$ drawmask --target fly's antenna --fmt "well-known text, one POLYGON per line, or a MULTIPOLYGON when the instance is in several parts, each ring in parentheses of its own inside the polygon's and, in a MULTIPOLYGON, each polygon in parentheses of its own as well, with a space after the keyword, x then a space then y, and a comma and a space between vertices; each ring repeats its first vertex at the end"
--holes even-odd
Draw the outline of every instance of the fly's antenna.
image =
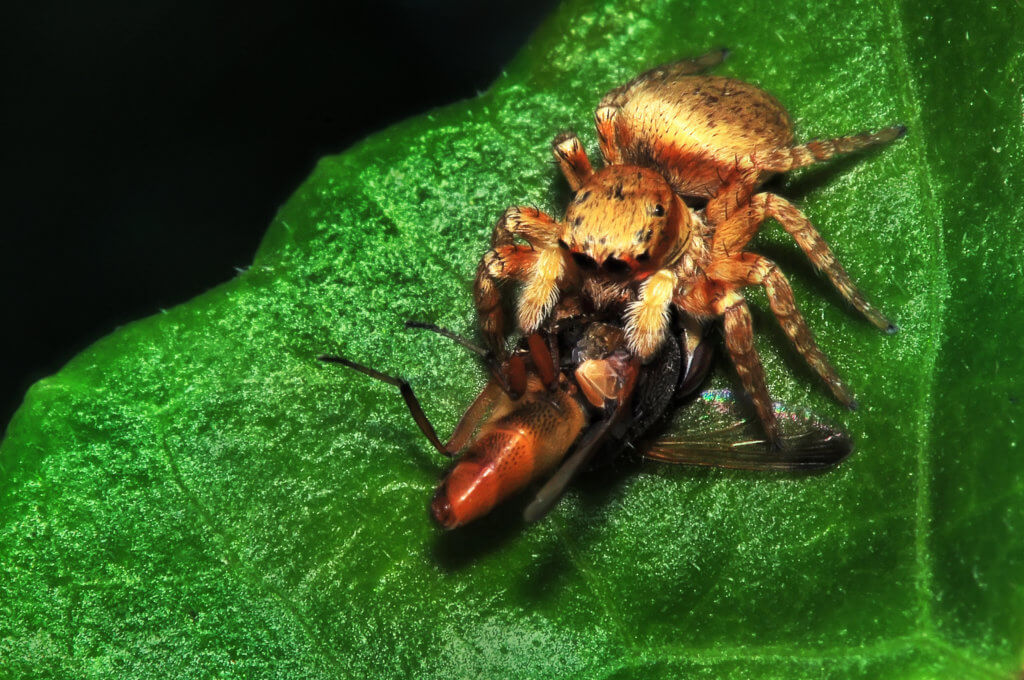
POLYGON ((386 374, 338 355, 320 354, 317 359, 323 362, 337 364, 362 373, 375 379, 398 388, 405 403, 420 430, 440 453, 449 457, 455 455, 439 439, 433 426, 423 410, 409 383, 401 378, 386 374))
POLYGON ((406 329, 422 329, 431 331, 437 334, 452 340, 463 347, 472 352, 485 359, 489 358, 489 352, 483 348, 464 337, 454 332, 434 324, 414 321, 406 321, 404 325, 406 329))
POLYGON ((450 339, 481 358, 488 367, 494 379, 501 385, 502 389, 514 399, 518 399, 526 389, 526 383, 525 366, 521 357, 514 353, 509 359, 509 366, 507 374, 493 353, 483 348, 457 333, 431 323, 412 321, 406 321, 404 326, 408 329, 421 329, 428 330, 450 339))

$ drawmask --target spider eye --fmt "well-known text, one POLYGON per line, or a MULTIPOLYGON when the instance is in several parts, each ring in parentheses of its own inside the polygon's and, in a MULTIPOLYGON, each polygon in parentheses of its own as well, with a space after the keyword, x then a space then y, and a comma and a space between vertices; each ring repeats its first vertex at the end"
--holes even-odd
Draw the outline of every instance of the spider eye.
POLYGON ((561 239, 558 239, 558 245, 561 249, 565 250, 569 249, 568 245, 561 239))
POLYGON ((592 270, 597 268, 597 263, 593 258, 583 253, 577 252, 572 253, 572 258, 581 269, 592 270))
POLYGON ((639 255, 635 258, 637 262, 645 262, 649 260, 650 258, 649 252, 645 251, 639 255))
POLYGON ((661 204, 657 204, 653 207, 652 212, 653 216, 658 217, 663 217, 665 214, 665 209, 661 204))
POLYGON ((615 274, 621 274, 629 272, 631 268, 629 264, 623 260, 613 257, 608 257, 602 266, 610 273, 615 274))

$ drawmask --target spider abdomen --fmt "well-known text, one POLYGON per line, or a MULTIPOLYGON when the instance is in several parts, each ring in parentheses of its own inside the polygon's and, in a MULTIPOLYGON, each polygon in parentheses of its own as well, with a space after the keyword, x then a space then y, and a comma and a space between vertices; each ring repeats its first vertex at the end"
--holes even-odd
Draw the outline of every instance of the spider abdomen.
POLYGON ((618 98, 621 104, 615 119, 616 138, 626 163, 659 168, 678 192, 687 196, 710 197, 736 176, 738 168, 754 151, 788 147, 793 141, 792 125, 788 112, 772 95, 753 85, 729 78, 712 76, 691 76, 666 80, 652 79, 639 82, 618 98))

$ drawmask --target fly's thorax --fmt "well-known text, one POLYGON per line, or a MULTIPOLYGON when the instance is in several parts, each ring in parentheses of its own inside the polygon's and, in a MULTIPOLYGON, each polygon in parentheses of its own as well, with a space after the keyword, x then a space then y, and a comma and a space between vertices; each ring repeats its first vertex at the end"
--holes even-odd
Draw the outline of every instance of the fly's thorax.
POLYGON ((593 174, 575 194, 567 209, 559 243, 560 247, 569 251, 579 269, 621 278, 642 278, 673 261, 682 250, 681 244, 688 240, 692 225, 692 217, 689 210, 661 175, 651 170, 634 166, 611 165, 593 174))
POLYGON ((619 326, 598 322, 594 322, 587 326, 585 331, 573 350, 573 361, 578 364, 586 361, 604 359, 616 351, 626 349, 627 345, 624 330, 619 326))

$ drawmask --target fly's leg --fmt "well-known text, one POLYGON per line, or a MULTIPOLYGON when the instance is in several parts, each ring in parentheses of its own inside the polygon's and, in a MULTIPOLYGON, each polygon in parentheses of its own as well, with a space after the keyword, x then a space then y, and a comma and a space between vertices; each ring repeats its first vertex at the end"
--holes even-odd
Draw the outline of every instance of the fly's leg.
POLYGON ((404 325, 406 329, 419 329, 428 330, 451 340, 482 358, 487 358, 488 351, 464 337, 447 329, 431 323, 412 321, 406 321, 404 325))
POLYGON ((757 232, 765 218, 775 218, 794 239, 814 266, 825 273, 839 293, 876 327, 889 333, 895 333, 897 328, 882 312, 868 302, 839 262, 825 240, 801 211, 786 199, 772 193, 763 193, 753 196, 747 208, 717 228, 712 249, 713 259, 740 252, 757 232))
POLYGON ((741 292, 731 289, 716 302, 716 312, 724 318, 725 341, 726 346, 744 389, 750 397, 770 443, 777 447, 780 440, 780 432, 773 406, 766 384, 764 368, 754 346, 752 321, 749 309, 741 292))
POLYGON ((826 356, 817 345, 805 320, 797 308, 790 285, 775 263, 764 257, 751 253, 744 253, 724 261, 717 262, 709 272, 709 276, 729 283, 741 285, 760 285, 764 287, 772 310, 782 328, 800 354, 830 388, 837 400, 852 409, 856 405, 852 395, 826 356))
POLYGON ((559 379, 559 371, 549 345, 539 333, 534 333, 527 337, 527 342, 533 364, 543 384, 551 391, 557 390, 559 379))
MULTIPOLYGON (((455 453, 462 450, 490 407, 503 389, 499 379, 492 377, 463 415, 451 436, 444 445, 444 450, 455 453)), ((434 324, 426 324, 422 322, 406 322, 406 328, 422 329, 454 341, 485 360, 492 360, 493 356, 484 348, 458 334, 434 324)), ((515 381, 520 393, 526 389, 525 372, 523 371, 522 379, 515 381)), ((492 373, 498 373, 493 368, 492 373)))
POLYGON ((694 393, 707 376, 710 370, 711 361, 714 353, 712 343, 708 340, 706 330, 703 324, 687 314, 681 314, 683 326, 680 337, 680 345, 684 352, 684 368, 673 399, 683 399, 694 393))
POLYGON ((477 397, 460 419, 446 445, 446 451, 450 451, 452 455, 465 447, 496 398, 500 395, 502 388, 498 381, 492 378, 477 397))
POLYGON ((556 136, 552 142, 552 150, 556 160, 572 191, 576 192, 593 173, 593 169, 583 146, 576 134, 571 131, 565 131, 556 136))

